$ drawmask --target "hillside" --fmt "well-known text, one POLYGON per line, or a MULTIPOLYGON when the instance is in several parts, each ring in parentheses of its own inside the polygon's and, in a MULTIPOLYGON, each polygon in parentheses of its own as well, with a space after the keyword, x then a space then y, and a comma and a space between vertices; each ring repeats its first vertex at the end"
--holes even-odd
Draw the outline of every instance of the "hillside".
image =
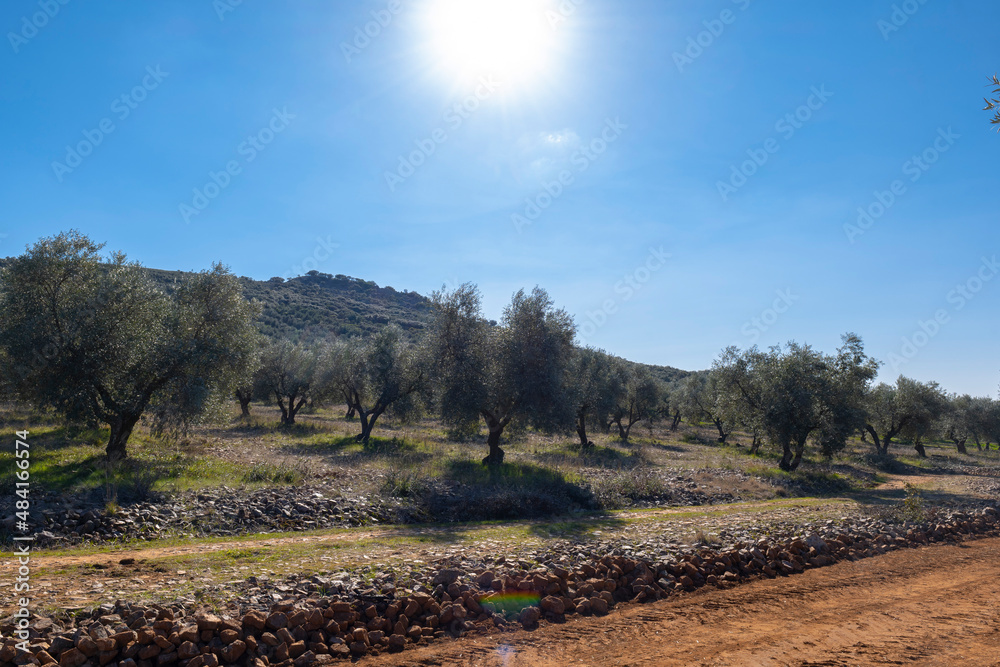
MULTIPOLYGON (((389 323, 394 323, 414 336, 428 324, 431 314, 431 300, 415 292, 405 291, 400 292, 391 287, 379 287, 375 282, 347 276, 315 273, 281 282, 277 279, 258 281, 241 276, 246 296, 264 304, 259 326, 270 337, 305 341, 321 339, 332 333, 339 336, 366 335, 389 323)), ((641 364, 647 367, 656 379, 671 384, 691 373, 668 366, 641 364)), ((183 274, 150 269, 150 274, 165 283, 183 274)))
MULTIPOLYGON (((245 296, 262 304, 262 312, 259 322, 260 329, 266 336, 306 342, 333 336, 353 336, 371 334, 385 324, 394 323, 414 337, 428 325, 431 315, 431 302, 429 298, 408 290, 398 291, 391 286, 381 287, 374 282, 348 276, 312 272, 306 275, 286 280, 274 278, 264 282, 240 276, 245 296)), ((188 272, 147 268, 148 275, 168 294, 177 283, 192 274, 188 272)), ((658 380, 671 384, 691 373, 668 366, 644 364, 658 380)), ((8 258, 1 258, 0 268, 6 265, 8 258)))
MULTIPOLYGON (((362 335, 374 332, 382 325, 394 322, 406 331, 415 332, 425 328, 430 316, 430 299, 413 292, 400 292, 391 287, 380 287, 374 282, 346 276, 316 273, 283 281, 276 279, 259 281, 244 277, 240 277, 246 297, 261 302, 263 309, 260 321, 261 330, 270 337, 302 341, 321 339, 331 334, 342 336, 362 335)), ((167 290, 187 274, 183 272, 148 269, 149 274, 167 290)))

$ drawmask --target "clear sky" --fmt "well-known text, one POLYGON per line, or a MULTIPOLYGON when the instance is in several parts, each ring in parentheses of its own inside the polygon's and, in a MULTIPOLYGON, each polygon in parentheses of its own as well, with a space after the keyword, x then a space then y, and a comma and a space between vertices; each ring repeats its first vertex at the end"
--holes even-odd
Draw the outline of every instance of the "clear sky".
POLYGON ((456 0, 84 2, 80 0, 7 0, 0 7, 1 254, 17 254, 38 237, 74 227, 152 268, 200 270, 219 260, 238 274, 264 279, 316 269, 428 294, 444 284, 479 283, 492 318, 518 288, 541 285, 576 318, 584 342, 632 359, 690 369, 707 368, 724 346, 772 345, 792 339, 832 352, 846 330, 860 333, 870 354, 886 362, 881 377, 937 380, 950 391, 995 395, 1000 377, 1000 236, 997 177, 1000 140, 982 109, 988 75, 1000 70, 1000 5, 992 0, 890 0, 825 2, 742 0, 456 0))

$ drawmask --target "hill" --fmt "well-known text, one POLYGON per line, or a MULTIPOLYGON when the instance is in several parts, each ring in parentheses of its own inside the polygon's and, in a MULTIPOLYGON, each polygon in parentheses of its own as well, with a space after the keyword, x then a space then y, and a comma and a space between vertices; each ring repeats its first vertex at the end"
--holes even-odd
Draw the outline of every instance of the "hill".
MULTIPOLYGON (((347 276, 312 272, 307 275, 286 280, 277 278, 263 282, 240 276, 246 298, 260 302, 263 310, 259 322, 262 332, 270 337, 302 341, 321 339, 330 335, 351 336, 373 333, 385 324, 395 323, 408 332, 419 332, 430 320, 431 301, 416 292, 398 291, 391 287, 379 287, 375 282, 347 276)), ((151 277, 168 291, 187 275, 183 272, 147 269, 151 277)))
MULTIPOLYGON (((240 276, 246 298, 262 303, 262 312, 258 322, 262 332, 272 338, 306 342, 323 339, 331 335, 348 337, 373 333, 386 324, 394 323, 415 338, 428 324, 431 316, 431 302, 429 298, 409 290, 398 291, 391 286, 382 287, 371 281, 339 274, 334 275, 312 271, 306 275, 286 280, 279 278, 262 281, 240 276)), ((187 272, 146 268, 147 273, 167 294, 191 273, 187 272)), ((669 366, 640 364, 647 367, 657 379, 671 384, 691 373, 669 366)), ((10 260, 3 258, 0 262, 1 269, 10 260)))

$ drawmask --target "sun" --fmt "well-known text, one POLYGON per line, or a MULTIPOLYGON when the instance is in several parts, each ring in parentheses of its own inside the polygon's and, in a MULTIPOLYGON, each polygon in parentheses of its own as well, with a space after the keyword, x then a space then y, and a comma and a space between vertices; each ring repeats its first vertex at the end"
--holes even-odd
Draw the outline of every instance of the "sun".
POLYGON ((484 75, 492 75, 511 83, 532 78, 548 66, 553 45, 554 30, 547 24, 545 0, 430 0, 429 10, 427 15, 430 49, 438 67, 451 71, 461 79, 475 79, 484 75))

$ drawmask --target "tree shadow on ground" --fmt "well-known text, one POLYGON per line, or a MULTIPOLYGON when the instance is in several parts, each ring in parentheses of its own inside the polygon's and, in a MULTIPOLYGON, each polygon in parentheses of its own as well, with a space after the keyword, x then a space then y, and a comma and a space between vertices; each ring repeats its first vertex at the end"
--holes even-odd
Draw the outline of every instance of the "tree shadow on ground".
POLYGON ((421 486, 412 498, 433 521, 483 521, 532 519, 562 516, 581 511, 598 509, 598 504, 590 488, 578 479, 571 478, 559 471, 533 464, 518 462, 489 467, 472 460, 451 460, 443 463, 441 475, 432 482, 421 486))
POLYGON ((622 528, 626 526, 626 521, 616 517, 603 514, 595 516, 556 522, 532 523, 529 527, 529 532, 533 535, 543 538, 556 538, 577 540, 594 537, 594 531, 613 530, 622 528))
POLYGON ((534 457, 542 463, 555 466, 564 465, 583 467, 601 467, 619 469, 624 468, 629 469, 645 464, 638 449, 631 452, 626 452, 610 447, 595 445, 588 448, 583 448, 578 444, 572 444, 558 450, 543 452, 534 457))
POLYGON ((352 463, 370 460, 397 460, 412 464, 424 463, 434 457, 431 452, 424 450, 417 444, 398 438, 389 438, 371 437, 367 444, 359 443, 355 436, 335 436, 326 440, 309 444, 296 443, 283 446, 285 453, 307 456, 314 456, 318 455, 334 457, 340 463, 352 463))

